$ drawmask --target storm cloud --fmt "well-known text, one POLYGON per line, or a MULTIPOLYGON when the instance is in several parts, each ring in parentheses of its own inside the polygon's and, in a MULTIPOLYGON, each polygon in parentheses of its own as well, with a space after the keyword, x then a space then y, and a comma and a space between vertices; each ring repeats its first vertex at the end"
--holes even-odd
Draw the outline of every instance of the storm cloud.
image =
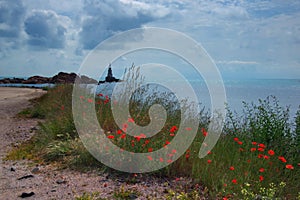
POLYGON ((24 29, 28 36, 28 44, 34 46, 48 48, 53 48, 57 49, 64 48, 66 40, 66 28, 61 24, 59 20, 59 16, 53 11, 49 10, 34 10, 25 21, 24 24, 24 29))
POLYGON ((81 30, 79 34, 80 43, 84 49, 91 49, 95 47, 98 43, 106 39, 116 33, 127 30, 140 27, 144 24, 166 16, 168 15, 168 9, 162 6, 157 6, 151 5, 144 3, 133 2, 119 1, 110 1, 106 0, 102 1, 92 0, 84 0, 84 9, 85 15, 82 20, 82 25, 81 30))
POLYGON ((23 17, 25 13, 25 10, 21 0, 12 1, 10 0, 1 0, 0 3, 0 37, 13 38, 15 38, 19 36, 22 28, 23 17))

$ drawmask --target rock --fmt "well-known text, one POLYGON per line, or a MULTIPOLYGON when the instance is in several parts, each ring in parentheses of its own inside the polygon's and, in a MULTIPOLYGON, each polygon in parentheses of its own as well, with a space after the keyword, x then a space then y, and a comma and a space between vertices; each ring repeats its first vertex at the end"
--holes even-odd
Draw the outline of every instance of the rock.
POLYGON ((39 173, 39 169, 40 168, 36 167, 30 171, 34 174, 35 174, 39 173))
POLYGON ((24 192, 18 197, 24 198, 31 197, 32 196, 36 194, 33 192, 24 192))
POLYGON ((11 166, 10 171, 15 172, 15 168, 12 167, 11 166))
POLYGON ((26 175, 24 176, 23 176, 17 179, 18 180, 26 179, 35 177, 32 175, 26 175))
POLYGON ((59 179, 59 180, 56 181, 57 184, 65 184, 67 181, 59 179))

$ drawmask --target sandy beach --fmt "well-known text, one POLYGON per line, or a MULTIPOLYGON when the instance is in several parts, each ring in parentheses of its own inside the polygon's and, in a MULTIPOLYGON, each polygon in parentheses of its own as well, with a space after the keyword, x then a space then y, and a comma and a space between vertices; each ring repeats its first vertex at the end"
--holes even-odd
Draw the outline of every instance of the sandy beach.
POLYGON ((0 145, 0 199, 3 200, 19 199, 23 198, 30 199, 73 199, 85 193, 91 194, 96 191, 100 197, 106 199, 116 199, 112 196, 122 187, 126 190, 135 190, 140 192, 140 196, 132 196, 132 199, 165 199, 166 191, 177 188, 180 185, 187 185, 190 180, 182 178, 174 180, 143 175, 137 175, 135 183, 127 183, 128 175, 122 176, 117 176, 105 173, 93 172, 82 173, 68 169, 58 169, 55 165, 37 164, 31 161, 26 160, 14 161, 2 161, 8 151, 22 142, 31 138, 34 133, 38 128, 38 119, 25 119, 16 117, 17 113, 23 109, 32 105, 29 100, 40 96, 47 92, 39 89, 15 88, 10 88, 0 87, 0 108, 1 112, 0 119, 0 136, 1 140, 0 145))

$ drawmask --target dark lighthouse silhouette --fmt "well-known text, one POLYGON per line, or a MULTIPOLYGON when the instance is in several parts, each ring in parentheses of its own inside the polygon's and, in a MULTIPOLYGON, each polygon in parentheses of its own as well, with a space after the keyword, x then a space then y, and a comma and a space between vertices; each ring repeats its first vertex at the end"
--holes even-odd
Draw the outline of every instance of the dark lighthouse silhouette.
POLYGON ((111 65, 110 63, 109 65, 108 72, 106 78, 105 76, 105 81, 99 81, 99 83, 97 84, 108 82, 109 83, 114 82, 118 82, 121 80, 116 78, 113 76, 111 65))

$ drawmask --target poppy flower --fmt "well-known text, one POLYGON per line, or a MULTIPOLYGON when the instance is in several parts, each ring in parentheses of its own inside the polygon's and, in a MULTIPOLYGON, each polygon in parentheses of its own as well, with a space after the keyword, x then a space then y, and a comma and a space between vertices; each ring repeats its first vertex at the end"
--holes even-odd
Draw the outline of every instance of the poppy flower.
POLYGON ((150 141, 151 140, 145 140, 144 144, 147 145, 150 141))
POLYGON ((97 96, 101 96, 102 98, 103 94, 102 93, 98 93, 100 94, 97 94, 97 96))
POLYGON ((63 104, 61 107, 62 112, 63 110, 64 112, 65 107, 63 104))
POLYGON ((259 180, 260 182, 264 180, 264 177, 263 176, 259 176, 259 180))
POLYGON ((289 164, 287 164, 286 167, 287 169, 291 169, 291 170, 295 168, 291 165, 289 164))
POLYGON ((252 142, 252 145, 257 145, 257 142, 252 142))
POLYGON ((207 162, 209 165, 212 161, 213 160, 207 160, 207 162))
POLYGON ((166 161, 168 162, 166 163, 172 163, 172 160, 170 159, 166 161))
POLYGON ((233 179, 232 182, 233 184, 237 184, 237 180, 235 179, 233 179))
POLYGON ((170 133, 170 136, 173 137, 176 135, 174 133, 170 133))
POLYGON ((264 154, 264 159, 269 159, 269 156, 265 155, 264 154))
POLYGON ((279 156, 278 159, 285 163, 288 162, 286 160, 283 156, 279 156))
POLYGON ((265 148, 266 146, 265 145, 261 143, 262 144, 257 145, 261 148, 265 148))
POLYGON ((116 138, 112 135, 108 135, 107 138, 109 139, 113 139, 116 138))
POLYGON ((264 172, 266 170, 264 168, 260 168, 259 171, 260 172, 264 172))
POLYGON ((229 170, 233 171, 235 169, 232 165, 229 169, 229 170))
POLYGON ((264 150, 264 148, 261 148, 261 147, 257 149, 258 151, 263 152, 264 150))
POLYGON ((148 152, 152 152, 153 150, 153 148, 148 148, 148 152))
POLYGON ((173 148, 172 153, 176 153, 177 152, 175 148, 174 150, 173 148))
POLYGON ((167 145, 171 143, 168 141, 165 142, 166 146, 167 145))
POLYGON ((262 154, 258 154, 258 158, 263 158, 265 156, 262 154))
POLYGON ((244 143, 241 141, 237 141, 238 144, 241 145, 244 143))
POLYGON ((205 129, 205 128, 200 129, 202 130, 202 133, 204 137, 206 137, 208 133, 207 132, 205 129))
POLYGON ((117 134, 120 134, 118 135, 122 134, 122 130, 117 130, 117 134))
POLYGON ((179 129, 175 126, 172 126, 170 130, 170 133, 173 133, 179 129))
POLYGON ((240 140, 236 137, 235 136, 234 141, 238 142, 236 141, 238 141, 240 140))
POLYGON ((256 148, 251 148, 250 150, 251 152, 256 151, 256 148))
POLYGON ((269 150, 268 153, 268 154, 272 156, 276 153, 272 150, 269 150))
POLYGON ((134 123, 134 122, 133 118, 128 118, 128 122, 130 123, 134 123))
POLYGON ((188 160, 190 156, 190 154, 189 153, 185 154, 186 161, 187 160, 188 160))
POLYGON ((126 134, 122 134, 121 137, 121 139, 124 139, 126 136, 126 134))
POLYGON ((139 137, 142 138, 146 138, 147 136, 145 134, 141 133, 139 137))
POLYGON ((159 160, 161 162, 163 162, 163 158, 160 157, 159 160))
POLYGON ((88 103, 92 103, 93 101, 93 99, 89 98, 88 101, 88 103))

